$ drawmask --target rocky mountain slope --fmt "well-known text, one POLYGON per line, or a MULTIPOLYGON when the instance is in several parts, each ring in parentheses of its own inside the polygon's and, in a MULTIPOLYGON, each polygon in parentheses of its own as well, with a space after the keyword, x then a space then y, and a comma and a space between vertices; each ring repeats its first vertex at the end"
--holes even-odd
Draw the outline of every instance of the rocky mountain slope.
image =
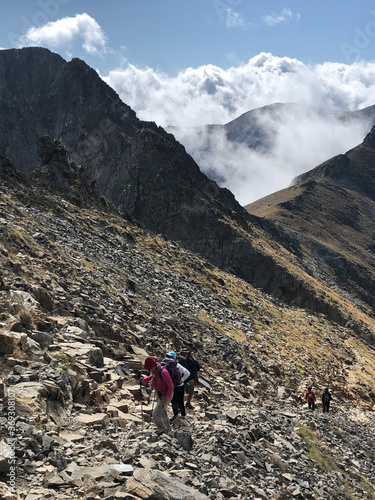
POLYGON ((365 280, 361 280, 343 297, 339 285, 325 280, 305 264, 298 237, 272 222, 251 215, 238 204, 231 193, 206 177, 173 136, 154 124, 139 121, 135 114, 97 74, 82 61, 75 59, 68 63, 59 56, 41 48, 26 48, 0 51, 0 152, 9 158, 16 167, 27 173, 33 172, 42 157, 42 165, 50 161, 49 155, 60 161, 60 155, 68 155, 75 170, 73 174, 84 188, 86 194, 97 190, 126 215, 141 222, 145 227, 197 253, 214 265, 231 272, 286 303, 325 314, 332 320, 342 325, 350 324, 363 338, 373 341, 373 319, 363 308, 363 295, 370 293, 365 280), (51 153, 41 138, 49 136, 48 141, 61 140, 63 144, 59 151, 51 153))
POLYGON ((96 191, 86 188, 86 171, 72 163, 61 144, 46 136, 38 142, 43 165, 30 177, 15 169, 6 157, 0 158, 0 328, 1 398, 0 495, 8 500, 75 499, 245 499, 374 499, 375 464, 374 460, 375 350, 349 327, 341 326, 322 315, 286 305, 187 250, 145 230, 126 218, 96 191), (135 376, 147 354, 161 358, 166 351, 189 346, 202 361, 204 386, 199 386, 186 421, 176 421, 170 434, 158 438, 150 421, 153 397, 141 389, 135 376), (307 386, 312 384, 318 395, 328 385, 333 393, 332 413, 323 416, 319 402, 315 413, 308 412, 302 397, 307 386), (16 470, 10 469, 13 459, 17 464, 16 470))
POLYGON ((41 48, 0 51, 0 150, 20 169, 29 173, 39 165, 37 139, 45 135, 61 140, 75 164, 85 167, 87 185, 95 187, 126 214, 142 222, 146 227, 211 259, 214 264, 233 269, 244 276, 249 274, 247 260, 252 245, 240 236, 248 227, 250 218, 228 190, 222 189, 200 172, 199 168, 173 136, 154 124, 139 121, 132 110, 122 102, 114 91, 100 79, 96 72, 82 61, 75 59, 68 63, 59 56, 41 48))
POLYGON ((292 234, 299 242, 305 265, 313 275, 337 288, 342 296, 352 296, 353 289, 357 290, 361 310, 373 318, 375 303, 374 299, 375 279, 374 239, 375 231, 375 169, 374 165, 375 141, 375 128, 373 128, 362 144, 344 154, 333 158, 296 179, 293 186, 262 199, 246 207, 250 212, 280 225, 292 234))

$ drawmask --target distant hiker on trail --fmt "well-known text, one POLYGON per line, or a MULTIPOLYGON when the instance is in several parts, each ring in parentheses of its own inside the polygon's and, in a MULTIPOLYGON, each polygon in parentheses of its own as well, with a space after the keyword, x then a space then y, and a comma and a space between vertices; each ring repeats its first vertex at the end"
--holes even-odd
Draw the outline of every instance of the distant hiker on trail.
MULTIPOLYGON (((190 371, 183 366, 179 363, 177 363, 177 368, 179 369, 181 377, 181 381, 180 385, 174 388, 174 392, 172 400, 172 404, 173 416, 170 422, 172 422, 178 417, 179 409, 182 416, 184 418, 186 414, 184 399, 185 389, 184 384, 185 380, 187 380, 190 375, 190 371)), ((169 351, 171 352, 166 353, 166 357, 173 359, 177 361, 177 354, 173 351, 169 351)))
POLYGON ((325 388, 324 392, 322 393, 322 397, 323 413, 327 412, 327 413, 329 412, 330 404, 332 397, 331 393, 330 393, 328 388, 325 388))
POLYGON ((167 369, 162 367, 153 357, 146 357, 144 364, 144 368, 150 371, 150 375, 146 377, 141 378, 141 381, 145 383, 149 383, 149 387, 155 390, 157 403, 153 411, 152 416, 154 422, 157 427, 157 433, 161 434, 170 430, 170 425, 167 410, 167 406, 173 395, 174 389, 173 383, 170 375, 167 369))
POLYGON ((308 387, 308 389, 305 396, 305 399, 308 403, 308 408, 314 410, 315 410, 316 395, 315 394, 313 390, 312 392, 312 387, 308 387))
POLYGON ((187 395, 187 399, 186 408, 193 409, 191 402, 194 392, 194 385, 198 385, 198 372, 201 367, 198 361, 193 358, 189 349, 185 348, 181 350, 181 356, 178 360, 181 365, 187 369, 190 373, 189 377, 185 380, 185 391, 187 395))

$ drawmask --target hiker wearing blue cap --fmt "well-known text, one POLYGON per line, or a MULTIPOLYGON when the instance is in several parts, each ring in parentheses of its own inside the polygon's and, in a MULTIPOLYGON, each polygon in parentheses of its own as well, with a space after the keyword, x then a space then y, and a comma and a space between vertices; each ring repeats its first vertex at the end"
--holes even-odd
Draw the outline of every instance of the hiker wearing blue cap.
MULTIPOLYGON (((173 422, 178 416, 179 410, 183 419, 185 417, 186 413, 184 401, 184 384, 185 380, 189 378, 190 372, 184 367, 177 362, 177 367, 180 373, 181 377, 181 382, 179 386, 174 388, 174 394, 172 400, 173 418, 169 421, 173 422)), ((176 352, 172 351, 166 353, 166 357, 173 359, 177 361, 177 357, 176 352)))

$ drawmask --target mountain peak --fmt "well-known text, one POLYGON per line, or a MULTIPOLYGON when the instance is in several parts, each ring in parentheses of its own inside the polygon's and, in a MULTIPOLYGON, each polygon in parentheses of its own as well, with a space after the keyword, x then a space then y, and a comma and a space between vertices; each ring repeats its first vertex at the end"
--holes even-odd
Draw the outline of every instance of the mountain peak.
POLYGON ((375 126, 373 126, 371 130, 367 135, 364 140, 364 144, 368 145, 374 148, 375 148, 375 126))

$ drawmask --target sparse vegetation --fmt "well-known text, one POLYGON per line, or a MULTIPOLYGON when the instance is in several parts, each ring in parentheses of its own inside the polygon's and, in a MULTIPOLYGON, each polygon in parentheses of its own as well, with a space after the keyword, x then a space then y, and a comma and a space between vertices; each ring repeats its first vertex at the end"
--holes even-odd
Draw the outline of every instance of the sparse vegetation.
POLYGON ((68 355, 64 353, 60 352, 56 353, 51 354, 51 357, 57 360, 67 363, 71 360, 70 359, 68 355))
POLYGON ((278 455, 272 454, 269 457, 269 458, 274 466, 276 468, 282 472, 287 472, 289 469, 289 467, 287 463, 281 459, 278 455))
POLYGON ((340 471, 335 459, 328 449, 323 449, 320 443, 320 439, 316 432, 306 426, 301 426, 298 430, 297 434, 302 438, 306 445, 308 449, 308 458, 314 461, 315 465, 320 469, 327 471, 340 471))
POLYGON ((33 329, 34 325, 33 316, 30 310, 29 310, 24 307, 22 307, 19 312, 18 314, 20 319, 21 326, 26 329, 29 330, 33 329))

